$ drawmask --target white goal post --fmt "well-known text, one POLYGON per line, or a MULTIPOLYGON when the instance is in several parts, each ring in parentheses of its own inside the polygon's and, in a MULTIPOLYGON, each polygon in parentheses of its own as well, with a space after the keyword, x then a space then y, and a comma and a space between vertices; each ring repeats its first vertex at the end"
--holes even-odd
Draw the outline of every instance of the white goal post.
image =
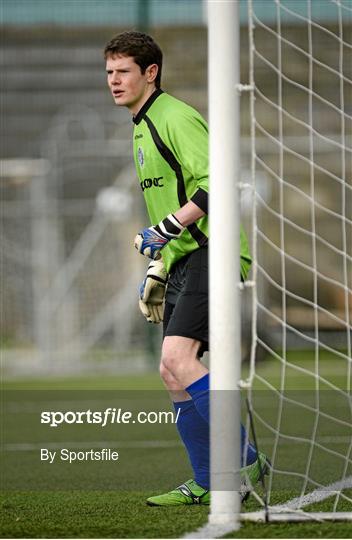
MULTIPOLYGON (((240 510, 237 492, 215 490, 212 496, 209 524, 200 534, 216 534, 216 525, 222 531, 238 528, 240 521, 261 521, 352 520, 352 411, 351 392, 352 370, 351 343, 352 281, 352 186, 351 181, 352 5, 342 0, 291 2, 287 0, 266 0, 265 6, 258 0, 248 0, 248 46, 241 42, 241 55, 238 45, 240 26, 238 1, 208 1, 210 173, 210 319, 212 390, 242 389, 242 397, 247 399, 253 416, 259 449, 267 454, 273 464, 264 490, 256 485, 251 497, 258 507, 252 511, 240 510), (251 194, 251 245, 253 264, 250 281, 245 284, 252 306, 252 343, 250 363, 240 373, 240 284, 237 279, 240 194, 245 188, 251 194), (243 136, 251 138, 250 152, 240 152, 240 110, 247 115, 243 136), (240 159, 251 171, 251 182, 242 181, 239 171, 240 159), (247 79, 239 83, 239 63, 247 79), (266 360, 259 362, 258 349, 265 352, 266 360), (263 196, 259 180, 265 182, 267 196, 263 196), (238 103, 242 91, 243 106, 238 103)), ((211 396, 211 418, 212 482, 225 471, 235 479, 240 457, 239 440, 232 431, 222 443, 227 449, 219 450, 219 426, 223 421, 211 396), (232 455, 232 470, 228 462, 219 466, 219 457, 232 455)), ((230 425, 239 432, 239 417, 230 425)), ((246 37, 242 26, 241 39, 246 37)))
POLYGON ((237 384, 241 376, 240 333, 240 295, 238 266, 240 247, 238 179, 240 175, 239 97, 235 89, 239 82, 239 26, 236 22, 238 18, 238 4, 233 2, 210 2, 208 4, 209 97, 210 153, 210 194, 209 198, 210 220, 209 270, 210 274, 210 355, 211 386, 210 407, 211 424, 210 431, 211 487, 211 510, 209 521, 211 526, 224 525, 236 530, 239 525, 238 516, 240 509, 239 482, 240 456, 240 413, 237 384))

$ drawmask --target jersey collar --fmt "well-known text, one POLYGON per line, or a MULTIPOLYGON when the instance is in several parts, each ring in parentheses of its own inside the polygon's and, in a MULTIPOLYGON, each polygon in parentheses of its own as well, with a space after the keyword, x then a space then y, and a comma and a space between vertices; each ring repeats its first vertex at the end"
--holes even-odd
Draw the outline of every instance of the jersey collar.
POLYGON ((159 88, 154 91, 135 116, 133 116, 133 122, 138 125, 152 104, 158 97, 159 95, 163 93, 163 92, 164 91, 159 88))

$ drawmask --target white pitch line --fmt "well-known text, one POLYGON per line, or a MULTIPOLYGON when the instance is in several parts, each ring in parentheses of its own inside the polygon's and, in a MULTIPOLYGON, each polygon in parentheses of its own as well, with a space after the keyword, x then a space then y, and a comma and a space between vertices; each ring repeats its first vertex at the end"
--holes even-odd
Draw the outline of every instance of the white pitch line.
POLYGON ((345 479, 317 489, 312 492, 305 495, 301 497, 297 497, 291 500, 284 504, 276 505, 270 508, 270 512, 282 512, 288 510, 296 510, 323 500, 338 493, 344 489, 352 488, 352 476, 345 478, 345 479))
MULTIPOLYGON (((323 488, 319 488, 304 496, 295 498, 282 505, 277 505, 269 508, 269 523, 271 514, 275 514, 273 521, 279 521, 278 516, 281 513, 298 511, 302 508, 309 505, 323 500, 345 489, 352 488, 352 475, 344 480, 333 483, 323 488)), ((226 534, 233 531, 233 527, 226 525, 215 525, 207 524, 193 532, 189 533, 182 537, 185 539, 197 538, 206 539, 211 539, 220 538, 226 534)), ((263 522, 265 518, 264 511, 259 512, 241 513, 240 518, 244 521, 252 521, 263 522)), ((303 515, 292 514, 293 521, 302 520, 304 514, 304 520, 310 520, 309 513, 302 512, 303 515)), ((322 521, 317 512, 314 516, 315 521, 322 521)), ((340 519, 347 519, 347 516, 350 517, 350 513, 345 513, 340 519)), ((285 515, 284 520, 287 521, 287 515, 285 515)))
MULTIPOLYGON (((316 442, 323 444, 341 444, 345 443, 350 444, 352 436, 340 435, 333 436, 329 435, 322 435, 316 437, 316 442)), ((311 444, 311 439, 302 440, 298 440, 294 441, 290 439, 280 438, 279 443, 277 444, 286 446, 287 445, 292 446, 295 442, 298 444, 303 444, 307 443, 311 444)), ((269 445, 274 443, 274 437, 270 438, 271 437, 259 437, 258 443, 263 444, 267 444, 269 445)))
MULTIPOLYGON (((58 449, 62 447, 71 448, 78 448, 79 446, 83 448, 99 448, 116 447, 116 445, 125 448, 164 448, 181 446, 181 442, 176 440, 165 440, 145 441, 141 440, 139 441, 97 441, 87 442, 85 441, 55 442, 23 443, 10 443, 2 445, 0 450, 11 451, 29 451, 44 447, 51 449, 58 449)), ((323 436, 318 439, 319 444, 337 444, 350 443, 350 437, 346 436, 323 436)), ((266 438, 259 438, 258 442, 261 444, 268 444, 272 443, 272 439, 266 438)), ((288 444, 292 445, 292 441, 287 441, 283 440, 279 444, 288 444)))
POLYGON ((193 539, 191 538, 200 539, 211 539, 220 538, 229 533, 233 531, 234 529, 233 525, 220 525, 206 524, 206 525, 195 531, 187 534, 182 537, 184 539, 193 539))
POLYGON ((116 449, 123 448, 171 448, 181 446, 181 442, 177 440, 155 440, 151 441, 147 440, 125 441, 120 441, 117 440, 113 441, 87 441, 51 442, 25 443, 5 444, 1 446, 1 451, 16 452, 34 451, 42 448, 53 449, 69 448, 73 449, 90 448, 112 448, 116 449))

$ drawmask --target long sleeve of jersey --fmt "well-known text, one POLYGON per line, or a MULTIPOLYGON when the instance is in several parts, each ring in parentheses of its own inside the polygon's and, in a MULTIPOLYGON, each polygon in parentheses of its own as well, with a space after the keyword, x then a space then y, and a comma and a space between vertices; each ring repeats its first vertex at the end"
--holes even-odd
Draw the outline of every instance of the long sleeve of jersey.
POLYGON ((195 180, 197 189, 201 189, 207 193, 209 188, 209 155, 208 128, 206 123, 200 116, 193 114, 184 114, 179 114, 177 118, 173 119, 168 123, 167 130, 171 146, 177 159, 183 164, 183 166, 195 180))

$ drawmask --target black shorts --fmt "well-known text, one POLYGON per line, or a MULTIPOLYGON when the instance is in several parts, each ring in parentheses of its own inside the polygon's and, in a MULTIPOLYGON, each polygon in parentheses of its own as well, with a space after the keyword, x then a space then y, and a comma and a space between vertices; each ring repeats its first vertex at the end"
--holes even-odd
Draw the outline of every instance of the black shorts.
POLYGON ((164 336, 179 336, 192 338, 201 341, 201 346, 198 355, 200 356, 209 349, 208 308, 208 247, 200 247, 200 248, 179 260, 174 266, 170 273, 165 300, 165 307, 163 327, 163 332, 164 336))

